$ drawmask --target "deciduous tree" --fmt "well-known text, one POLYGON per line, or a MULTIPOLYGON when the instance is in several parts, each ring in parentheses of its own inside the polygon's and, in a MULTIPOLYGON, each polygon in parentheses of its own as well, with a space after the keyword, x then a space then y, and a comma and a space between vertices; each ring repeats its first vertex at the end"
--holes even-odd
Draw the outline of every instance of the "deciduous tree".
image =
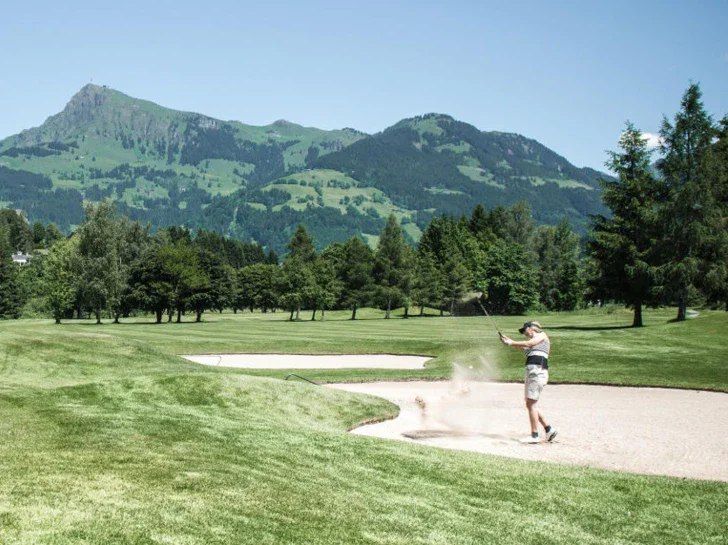
POLYGON ((43 291, 47 305, 54 319, 56 324, 60 324, 63 317, 72 310, 76 297, 77 284, 76 279, 79 258, 78 249, 78 238, 74 237, 67 240, 65 239, 54 244, 44 262, 43 291))

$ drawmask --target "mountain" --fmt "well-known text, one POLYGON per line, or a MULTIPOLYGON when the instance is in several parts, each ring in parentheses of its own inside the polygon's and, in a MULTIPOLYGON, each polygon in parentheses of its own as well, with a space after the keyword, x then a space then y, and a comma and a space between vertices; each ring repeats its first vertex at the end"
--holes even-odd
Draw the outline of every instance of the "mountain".
POLYGON ((395 213, 414 240, 435 213, 466 214, 480 201, 488 208, 501 204, 507 205, 524 198, 531 202, 536 220, 551 224, 566 216, 582 232, 587 214, 602 212, 596 170, 574 168, 567 160, 535 141, 516 134, 483 131, 445 115, 430 114, 401 121, 372 137, 354 129, 327 131, 280 120, 264 127, 215 119, 201 114, 171 110, 103 86, 85 85, 60 113, 50 117, 41 125, 0 141, 0 205, 22 209, 31 221, 54 222, 67 231, 83 220, 83 202, 112 198, 122 214, 159 227, 183 224, 193 229, 203 227, 245 240, 253 239, 280 252, 298 223, 306 223, 320 246, 358 233, 374 243, 388 213, 395 213))
POLYGON ((340 171, 364 184, 383 190, 397 205, 416 210, 435 210, 439 213, 460 214, 471 209, 478 202, 487 203, 488 207, 511 204, 524 198, 530 202, 536 219, 542 223, 555 223, 565 216, 574 224, 582 227, 587 215, 602 212, 598 178, 606 175, 587 168, 576 168, 565 159, 536 141, 517 134, 480 131, 471 125, 457 121, 447 115, 429 114, 400 122, 382 132, 317 160, 314 166, 340 171))

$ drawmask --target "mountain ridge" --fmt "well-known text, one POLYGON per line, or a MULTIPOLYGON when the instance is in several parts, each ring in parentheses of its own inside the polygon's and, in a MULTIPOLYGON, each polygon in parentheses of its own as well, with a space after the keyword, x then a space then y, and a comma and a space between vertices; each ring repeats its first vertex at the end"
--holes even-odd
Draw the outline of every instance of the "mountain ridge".
POLYGON ((328 131, 280 119, 262 127, 217 119, 202 114, 169 109, 149 101, 137 99, 108 87, 88 84, 75 94, 61 112, 48 117, 43 124, 0 141, 0 190, 0 205, 27 209, 32 221, 55 221, 68 231, 81 220, 81 202, 112 198, 123 213, 159 227, 177 224, 214 229, 244 239, 254 231, 258 241, 281 250, 281 239, 300 221, 319 226, 315 235, 326 241, 355 234, 375 238, 386 214, 395 213, 415 239, 433 215, 469 213, 478 202, 490 208, 524 199, 531 201, 538 222, 554 223, 564 216, 583 231, 589 214, 602 211, 597 178, 607 176, 591 169, 579 168, 537 141, 515 133, 482 130, 445 114, 431 113, 404 119, 371 136, 351 128, 328 131), (268 234, 250 223, 254 220, 279 232, 268 234), (53 201, 73 204, 68 211, 53 209, 53 201))

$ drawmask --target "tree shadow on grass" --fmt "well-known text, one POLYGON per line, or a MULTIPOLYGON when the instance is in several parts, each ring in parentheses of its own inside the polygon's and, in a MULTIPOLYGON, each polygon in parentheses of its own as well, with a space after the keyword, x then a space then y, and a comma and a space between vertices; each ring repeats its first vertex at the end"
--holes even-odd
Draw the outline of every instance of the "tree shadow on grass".
POLYGON ((621 326, 560 326, 548 327, 547 330, 565 330, 588 331, 603 331, 610 330, 633 329, 642 329, 640 328, 634 328, 630 325, 623 325, 621 326))
POLYGON ((69 320, 64 322, 64 325, 70 324, 79 327, 92 327, 115 326, 148 326, 153 325, 157 326, 170 325, 214 324, 219 322, 211 321, 202 321, 198 322, 192 321, 172 322, 162 321, 164 322, 148 321, 121 321, 115 324, 113 321, 103 322, 100 324, 87 322, 85 323, 78 322, 74 323, 69 320))

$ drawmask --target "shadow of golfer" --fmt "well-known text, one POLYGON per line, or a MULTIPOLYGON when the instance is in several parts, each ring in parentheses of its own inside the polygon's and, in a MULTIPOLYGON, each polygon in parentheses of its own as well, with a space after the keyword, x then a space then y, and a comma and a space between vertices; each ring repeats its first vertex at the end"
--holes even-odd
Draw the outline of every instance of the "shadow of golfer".
POLYGON ((492 434, 477 432, 459 430, 447 429, 434 430, 430 429, 424 429, 422 430, 415 430, 403 432, 401 435, 407 438, 415 440, 419 440, 443 438, 484 438, 500 440, 510 440, 513 438, 499 434, 492 434))

